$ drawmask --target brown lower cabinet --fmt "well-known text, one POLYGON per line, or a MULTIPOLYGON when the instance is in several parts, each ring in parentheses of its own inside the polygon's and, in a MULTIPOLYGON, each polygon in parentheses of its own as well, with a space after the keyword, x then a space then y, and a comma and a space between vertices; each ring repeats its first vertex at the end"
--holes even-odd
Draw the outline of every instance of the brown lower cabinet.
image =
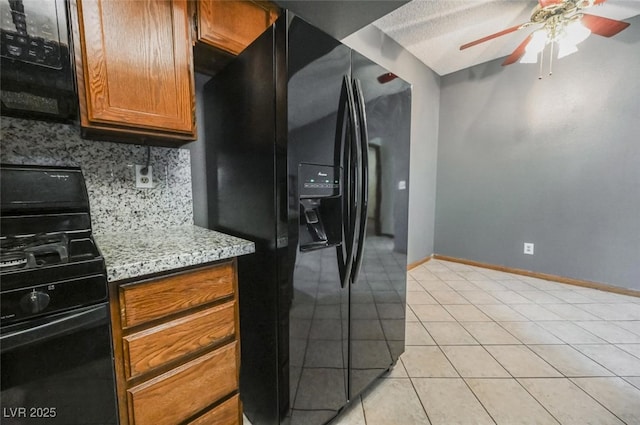
POLYGON ((134 282, 112 283, 110 289, 117 385, 121 425, 158 425, 193 424, 235 425, 242 423, 242 410, 238 395, 239 373, 239 339, 236 261, 230 260, 172 274, 134 282))

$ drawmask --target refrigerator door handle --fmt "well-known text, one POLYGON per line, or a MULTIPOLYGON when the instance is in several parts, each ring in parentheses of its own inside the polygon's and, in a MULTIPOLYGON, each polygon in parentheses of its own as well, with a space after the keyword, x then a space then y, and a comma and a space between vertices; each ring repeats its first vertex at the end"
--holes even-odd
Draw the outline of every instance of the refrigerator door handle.
POLYGON ((359 211, 359 207, 358 190, 361 185, 359 172, 360 129, 356 102, 350 78, 345 77, 345 83, 347 90, 347 98, 349 107, 350 131, 349 143, 345 150, 348 154, 348 167, 344 173, 348 176, 349 192, 346 198, 349 209, 348 232, 348 250, 349 254, 347 266, 347 271, 345 283, 352 282, 353 274, 353 267, 355 263, 356 248, 360 218, 359 211))
POLYGON ((342 195, 342 225, 344 242, 336 247, 341 284, 343 288, 347 286, 351 278, 355 254, 354 249, 356 234, 356 222, 357 214, 354 210, 357 206, 354 202, 355 197, 354 192, 356 185, 353 179, 357 174, 352 175, 354 157, 353 150, 357 145, 359 137, 358 121, 356 115, 356 106, 349 76, 344 76, 343 86, 338 113, 338 120, 336 134, 336 141, 339 146, 338 150, 340 157, 339 162, 343 170, 344 189, 342 195), (349 134, 344 133, 344 116, 348 114, 348 122, 349 134))
MULTIPOLYGON (((346 182, 348 177, 343 170, 342 175, 342 186, 341 191, 342 199, 341 212, 343 235, 343 243, 337 245, 336 250, 341 287, 345 288, 349 275, 347 272, 348 252, 347 253, 346 238, 347 240, 345 225, 348 221, 348 209, 345 205, 346 190, 348 186, 346 182)), ((347 92, 346 85, 347 77, 345 76, 343 80, 339 102, 338 109, 335 140, 335 152, 336 154, 335 163, 340 165, 344 171, 346 137, 344 129, 347 100, 347 92)))
POLYGON ((367 121, 364 97, 360 80, 354 79, 353 86, 357 104, 359 120, 359 139, 360 145, 358 150, 360 154, 358 164, 358 170, 360 174, 358 191, 359 193, 359 207, 358 218, 357 241, 354 264, 352 268, 352 276, 350 280, 352 284, 356 283, 362 263, 368 215, 368 193, 369 189, 368 174, 369 170, 368 159, 368 147, 369 141, 367 127, 367 121))

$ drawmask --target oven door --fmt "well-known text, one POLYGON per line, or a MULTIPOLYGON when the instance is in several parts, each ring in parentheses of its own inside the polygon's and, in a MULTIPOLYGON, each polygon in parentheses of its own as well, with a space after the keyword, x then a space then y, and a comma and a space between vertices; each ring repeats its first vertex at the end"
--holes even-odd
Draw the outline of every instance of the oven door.
POLYGON ((108 307, 106 303, 56 315, 8 326, 2 329, 0 337, 1 367, 1 392, 2 406, 0 422, 6 425, 20 424, 77 425, 102 424, 106 425, 117 424, 117 410, 115 396, 115 386, 108 307))

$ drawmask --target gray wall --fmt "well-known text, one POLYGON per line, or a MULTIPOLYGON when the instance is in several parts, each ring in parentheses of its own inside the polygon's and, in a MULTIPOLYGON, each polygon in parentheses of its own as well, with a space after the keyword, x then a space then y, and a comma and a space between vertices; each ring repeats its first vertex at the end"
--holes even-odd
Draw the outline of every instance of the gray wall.
POLYGON ((435 253, 640 290, 640 19, 635 17, 629 28, 610 40, 593 35, 579 46, 579 53, 554 62, 554 74, 538 80, 538 66, 518 64, 503 68, 495 61, 442 77, 435 231, 435 253), (535 256, 523 255, 523 242, 535 243, 535 256))
POLYGON ((346 38, 342 42, 401 77, 412 84, 411 145, 409 196, 409 221, 408 262, 412 263, 423 259, 433 253, 436 183, 436 167, 437 155, 440 91, 440 77, 394 41, 371 24, 346 38))

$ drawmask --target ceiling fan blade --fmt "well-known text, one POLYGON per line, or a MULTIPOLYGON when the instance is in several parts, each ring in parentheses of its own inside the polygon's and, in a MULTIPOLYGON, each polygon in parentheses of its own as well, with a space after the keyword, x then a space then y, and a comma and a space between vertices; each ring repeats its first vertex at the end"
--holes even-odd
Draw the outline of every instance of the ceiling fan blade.
POLYGON ((394 79, 398 78, 397 75, 394 74, 390 72, 389 72, 382 74, 376 78, 380 84, 385 84, 389 82, 394 80, 394 79))
POLYGON ((508 56, 502 64, 502 66, 506 66, 514 63, 518 61, 525 53, 525 49, 528 44, 531 40, 533 36, 533 32, 512 52, 510 56, 508 56))
POLYGON ((583 13, 582 22, 584 26, 591 30, 592 33, 605 37, 610 37, 617 34, 629 26, 629 23, 611 19, 583 13))
POLYGON ((465 44, 459 47, 461 51, 465 49, 490 40, 510 33, 518 30, 526 24, 520 24, 515 26, 511 27, 499 32, 479 39, 465 44))

